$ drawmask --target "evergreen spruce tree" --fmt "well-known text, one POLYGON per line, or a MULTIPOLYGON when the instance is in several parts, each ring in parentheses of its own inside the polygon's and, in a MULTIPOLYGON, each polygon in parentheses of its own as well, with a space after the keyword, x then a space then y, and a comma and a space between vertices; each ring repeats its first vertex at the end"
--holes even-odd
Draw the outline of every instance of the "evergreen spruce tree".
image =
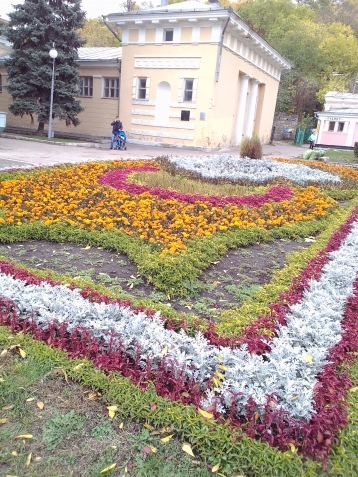
POLYGON ((16 116, 30 115, 32 123, 36 115, 38 120, 38 134, 42 134, 49 119, 52 72, 52 60, 48 53, 54 44, 58 54, 55 64, 53 108, 53 118, 57 117, 65 122, 67 126, 80 124, 77 115, 83 110, 79 101, 74 98, 78 93, 78 73, 76 63, 78 57, 77 50, 82 45, 77 30, 84 25, 85 14, 81 9, 81 0, 25 0, 23 4, 14 5, 15 11, 9 14, 10 21, 6 31, 7 38, 13 45, 13 52, 6 62, 8 77, 7 89, 13 100, 8 109, 16 116))

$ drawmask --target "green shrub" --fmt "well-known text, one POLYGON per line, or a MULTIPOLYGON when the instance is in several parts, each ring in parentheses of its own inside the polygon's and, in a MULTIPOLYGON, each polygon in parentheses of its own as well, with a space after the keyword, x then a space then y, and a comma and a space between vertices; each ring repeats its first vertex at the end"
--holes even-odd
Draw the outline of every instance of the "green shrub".
POLYGON ((241 143, 240 152, 241 157, 247 157, 253 159, 261 159, 263 154, 262 149, 262 145, 260 139, 256 134, 252 138, 246 137, 243 138, 241 143))
POLYGON ((358 142, 355 142, 354 145, 354 157, 358 158, 358 142))

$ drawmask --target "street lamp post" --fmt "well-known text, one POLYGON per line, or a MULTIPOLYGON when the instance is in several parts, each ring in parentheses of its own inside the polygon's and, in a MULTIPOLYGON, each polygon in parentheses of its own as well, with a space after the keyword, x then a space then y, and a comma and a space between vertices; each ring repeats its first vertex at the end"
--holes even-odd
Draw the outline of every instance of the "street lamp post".
POLYGON ((50 57, 53 59, 52 78, 51 87, 50 108, 49 120, 48 133, 48 138, 52 138, 52 117, 53 103, 54 83, 55 63, 55 59, 57 58, 58 54, 57 50, 55 48, 55 43, 53 43, 53 47, 49 52, 50 57))

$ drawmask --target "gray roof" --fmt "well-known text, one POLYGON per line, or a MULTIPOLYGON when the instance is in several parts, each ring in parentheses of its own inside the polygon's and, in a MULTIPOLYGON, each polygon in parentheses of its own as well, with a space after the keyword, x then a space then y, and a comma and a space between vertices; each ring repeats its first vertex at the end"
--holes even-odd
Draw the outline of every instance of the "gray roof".
POLYGON ((325 97, 341 99, 347 99, 354 100, 358 101, 358 94, 347 92, 330 91, 326 93, 325 97))
MULTIPOLYGON (((122 59, 122 47, 93 47, 91 48, 79 48, 78 51, 79 61, 104 61, 122 59)), ((5 59, 10 57, 10 53, 6 53, 0 54, 0 63, 4 61, 5 59)))
POLYGON ((122 59, 122 47, 89 47, 87 48, 79 48, 78 51, 79 61, 94 61, 105 60, 122 59))
POLYGON ((354 115, 358 115, 358 108, 336 108, 338 109, 333 108, 333 109, 326 110, 324 111, 318 112, 318 114, 328 116, 337 116, 354 115))

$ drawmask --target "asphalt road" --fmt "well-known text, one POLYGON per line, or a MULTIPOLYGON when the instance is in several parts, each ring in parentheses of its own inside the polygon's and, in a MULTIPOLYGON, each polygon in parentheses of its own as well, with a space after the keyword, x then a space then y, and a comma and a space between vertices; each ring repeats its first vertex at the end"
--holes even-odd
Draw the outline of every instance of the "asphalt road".
MULTIPOLYGON (((35 165, 39 166, 44 165, 50 165, 64 163, 72 163, 95 160, 109 160, 117 158, 124 159, 153 159, 159 156, 173 155, 190 156, 188 155, 198 156, 218 154, 238 154, 238 148, 234 147, 215 151, 200 151, 182 148, 145 146, 141 146, 128 143, 126 151, 109 150, 109 144, 97 144, 91 145, 90 143, 79 146, 69 145, 64 145, 60 143, 49 143, 45 141, 38 141, 10 138, 0 134, 0 168, 28 166, 35 165)), ((290 145, 286 143, 276 143, 273 145, 265 145, 263 148, 264 155, 270 157, 280 157, 293 158, 299 156, 306 148, 290 145)))

